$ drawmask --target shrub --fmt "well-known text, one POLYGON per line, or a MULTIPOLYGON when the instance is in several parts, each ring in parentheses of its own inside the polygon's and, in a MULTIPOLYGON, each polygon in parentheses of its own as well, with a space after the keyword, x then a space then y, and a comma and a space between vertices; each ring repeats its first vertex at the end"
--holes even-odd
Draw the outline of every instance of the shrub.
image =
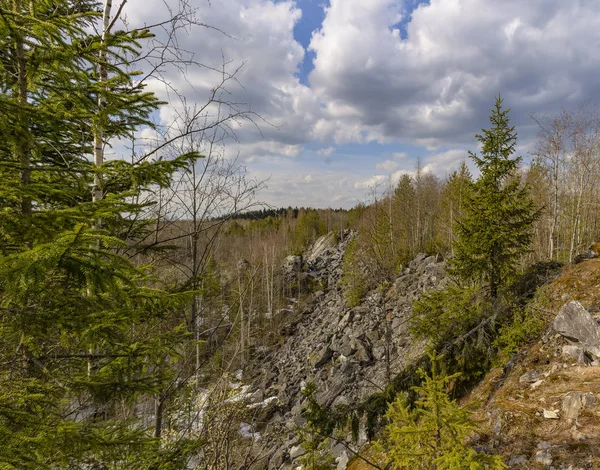
POLYGON ((348 244, 344 254, 342 268, 342 277, 341 282, 343 286, 344 295, 349 307, 353 307, 361 303, 368 291, 368 283, 365 272, 362 268, 358 238, 354 237, 348 244))
POLYGON ((431 353, 431 373, 427 374, 422 368, 418 372, 423 381, 422 385, 412 388, 419 396, 413 408, 408 405, 404 394, 400 394, 396 400, 390 404, 386 417, 389 421, 382 438, 376 445, 376 449, 384 453, 391 464, 388 468, 400 469, 425 468, 434 470, 449 469, 502 469, 507 467, 499 456, 477 452, 467 444, 467 439, 478 429, 468 412, 448 397, 446 390, 459 374, 447 375, 440 370, 440 358, 431 353))

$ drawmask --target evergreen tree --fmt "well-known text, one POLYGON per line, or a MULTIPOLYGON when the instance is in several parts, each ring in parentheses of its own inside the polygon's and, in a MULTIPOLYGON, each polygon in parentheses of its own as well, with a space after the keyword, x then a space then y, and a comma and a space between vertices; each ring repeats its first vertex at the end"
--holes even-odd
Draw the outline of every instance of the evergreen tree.
POLYGON ((156 187, 168 185, 174 172, 188 165, 198 155, 184 155, 169 162, 156 159, 130 163, 115 159, 95 168, 91 160, 95 130, 102 127, 102 145, 108 145, 113 138, 130 137, 140 126, 151 125, 149 117, 161 102, 146 90, 128 64, 138 55, 143 42, 151 37, 149 31, 106 31, 103 39, 93 33, 100 20, 98 2, 81 0, 42 0, 33 2, 0 0, 0 243, 0 468, 150 468, 164 458, 174 464, 184 457, 179 449, 164 457, 150 430, 135 420, 135 405, 152 398, 174 380, 174 364, 181 356, 181 343, 189 337, 185 325, 170 319, 179 317, 183 305, 190 302, 188 293, 171 293, 158 289, 150 266, 135 267, 125 256, 135 238, 153 222, 146 215, 146 205, 135 202, 156 187), (108 70, 102 81, 96 73, 101 66, 108 70), (103 198, 92 197, 92 191, 101 191, 103 198))
POLYGON ((409 175, 403 173, 394 192, 393 202, 394 208, 394 229, 395 237, 403 261, 410 259, 416 253, 416 245, 414 239, 414 231, 416 212, 414 205, 416 198, 416 193, 413 180, 409 175))
POLYGON ((472 176, 464 160, 458 170, 453 171, 448 178, 442 192, 441 211, 441 230, 445 236, 441 241, 441 245, 447 248, 454 255, 453 248, 455 242, 456 236, 454 229, 457 223, 461 221, 464 215, 466 201, 473 184, 472 176))
POLYGON ((482 144, 481 157, 471 152, 469 154, 478 167, 481 173, 466 201, 464 218, 457 223, 457 238, 455 248, 455 257, 452 263, 452 272, 465 281, 482 280, 489 284, 489 291, 492 298, 496 298, 499 290, 515 275, 518 259, 528 250, 532 235, 532 224, 539 215, 530 197, 528 189, 515 174, 522 157, 513 157, 517 139, 515 128, 509 124, 509 109, 502 110, 502 99, 498 95, 490 119, 492 127, 475 136, 482 144))
POLYGON ((431 354, 432 370, 430 375, 419 369, 419 374, 423 381, 422 385, 413 387, 419 398, 413 407, 409 406, 401 394, 389 407, 386 417, 389 421, 382 440, 377 443, 376 448, 384 454, 390 463, 386 468, 401 469, 412 469, 416 468, 429 470, 454 469, 498 469, 507 468, 500 457, 477 452, 466 443, 469 436, 477 429, 468 412, 448 397, 446 390, 458 374, 448 376, 439 370, 439 357, 431 354))

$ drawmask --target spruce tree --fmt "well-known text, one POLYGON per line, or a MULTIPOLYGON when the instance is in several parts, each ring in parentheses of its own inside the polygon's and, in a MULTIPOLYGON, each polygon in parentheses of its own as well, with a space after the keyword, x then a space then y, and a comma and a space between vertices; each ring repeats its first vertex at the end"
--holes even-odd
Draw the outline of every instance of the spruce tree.
POLYGON ((452 272, 464 281, 483 281, 488 283, 490 296, 496 298, 500 289, 506 285, 516 272, 518 261, 522 255, 528 251, 532 235, 532 225, 539 213, 530 197, 528 189, 520 180, 516 173, 522 157, 513 157, 517 140, 515 129, 509 122, 509 109, 502 109, 502 100, 499 94, 490 118, 492 126, 476 136, 483 148, 480 157, 471 151, 469 155, 480 170, 480 175, 466 201, 464 217, 457 224, 457 238, 455 246, 455 257, 452 262, 452 272))
POLYGON ((145 427, 136 414, 136 406, 161 393, 175 379, 173 364, 181 358, 181 343, 189 338, 185 322, 177 321, 191 293, 170 293, 158 288, 151 266, 136 266, 125 256, 134 241, 153 221, 147 217, 147 205, 136 202, 156 187, 169 185, 173 174, 198 157, 185 154, 171 161, 143 158, 138 163, 112 159, 95 168, 92 158, 95 129, 102 128, 103 146, 115 139, 131 137, 142 125, 151 126, 150 115, 161 102, 143 86, 130 66, 151 34, 143 30, 107 32, 103 41, 94 31, 100 20, 98 2, 81 0, 41 0, 33 2, 0 0, 0 228, 0 468, 152 468, 165 459, 173 469, 185 455, 176 448, 169 457, 152 437, 154 429, 145 427), (91 196, 99 181, 102 199, 91 196), (109 71, 101 81, 97 72, 101 66, 109 71))
POLYGON ((456 225, 462 218, 464 214, 464 208, 468 194, 471 190, 473 182, 472 176, 464 160, 458 170, 453 171, 448 178, 442 191, 441 210, 442 208, 441 226, 442 232, 446 232, 444 238, 440 240, 440 244, 448 249, 452 255, 456 236, 454 229, 456 225))
POLYGON ((401 469, 409 469, 418 468, 435 470, 448 469, 506 469, 501 457, 478 452, 468 445, 466 441, 477 428, 468 411, 461 407, 447 395, 446 390, 459 374, 448 375, 441 371, 439 364, 441 357, 431 354, 431 373, 427 374, 423 369, 417 370, 422 380, 422 385, 413 387, 419 398, 412 408, 401 395, 390 405, 386 417, 389 423, 386 427, 382 439, 376 443, 375 448, 383 454, 388 462, 386 468, 401 469))

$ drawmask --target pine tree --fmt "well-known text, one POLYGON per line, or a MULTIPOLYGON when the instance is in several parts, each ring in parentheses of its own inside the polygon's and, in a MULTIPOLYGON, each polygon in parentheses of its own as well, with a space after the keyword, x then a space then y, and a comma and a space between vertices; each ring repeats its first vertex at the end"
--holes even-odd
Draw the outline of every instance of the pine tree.
POLYGON ((492 127, 475 136, 482 143, 482 152, 480 157, 470 151, 470 156, 475 162, 481 173, 466 201, 464 218, 457 223, 457 238, 455 248, 456 255, 452 263, 452 272, 465 281, 483 281, 489 283, 489 292, 492 298, 496 298, 499 290, 515 275, 518 259, 528 251, 532 235, 532 225, 539 213, 530 198, 528 188, 522 184, 516 174, 521 157, 512 157, 515 151, 517 136, 514 126, 510 126, 508 114, 510 110, 502 110, 502 99, 498 95, 490 119, 492 127))

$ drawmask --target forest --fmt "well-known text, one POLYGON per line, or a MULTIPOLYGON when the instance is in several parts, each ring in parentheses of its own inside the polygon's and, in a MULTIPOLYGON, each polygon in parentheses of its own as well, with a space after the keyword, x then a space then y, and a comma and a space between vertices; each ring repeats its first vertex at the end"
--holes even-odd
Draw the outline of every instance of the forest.
MULTIPOLYGON (((274 208, 261 203, 261 191, 268 182, 251 179, 238 159, 226 155, 227 136, 240 121, 260 125, 260 116, 224 98, 227 85, 236 77, 224 72, 221 83, 201 108, 176 96, 177 120, 168 130, 156 126, 154 118, 163 103, 145 84, 165 67, 193 67, 198 64, 173 42, 161 42, 151 29, 130 29, 118 21, 122 3, 87 0, 0 0, 0 469, 184 469, 266 468, 237 430, 247 411, 226 386, 265 349, 283 342, 288 316, 309 307, 324 285, 289 281, 281 267, 289 262, 301 270, 302 256, 320 236, 332 233, 338 241, 352 233, 343 258, 343 294, 349 308, 362 303, 373 291, 386 292, 420 252, 447 258, 453 283, 416 301, 411 327, 415 335, 432 343, 428 364, 415 373, 413 398, 405 400, 399 388, 389 388, 378 430, 388 429, 375 454, 395 466, 373 463, 374 468, 411 468, 426 455, 402 451, 433 446, 427 468, 458 468, 451 462, 472 462, 471 468, 505 468, 499 457, 476 452, 464 443, 475 425, 451 398, 499 360, 539 333, 539 319, 530 317, 514 290, 515 283, 536 266, 571 263, 598 240, 600 114, 588 104, 556 114, 533 116, 538 129, 535 150, 521 157, 516 154, 517 136, 507 104, 494 90, 489 90, 490 122, 481 122, 477 148, 444 178, 416 167, 385 187, 376 187, 353 209, 274 208), (441 423, 432 421, 432 405, 450 416, 433 444, 413 437, 441 423), (487 343, 457 348, 449 344, 468 344, 472 330, 487 331, 487 343), (144 129, 154 132, 150 141, 138 138, 144 129)), ((307 427, 299 431, 308 451, 304 468, 336 468, 319 446, 314 432, 332 434, 334 429, 307 386, 307 427)), ((160 26, 174 35, 198 21, 183 8, 160 26)))

